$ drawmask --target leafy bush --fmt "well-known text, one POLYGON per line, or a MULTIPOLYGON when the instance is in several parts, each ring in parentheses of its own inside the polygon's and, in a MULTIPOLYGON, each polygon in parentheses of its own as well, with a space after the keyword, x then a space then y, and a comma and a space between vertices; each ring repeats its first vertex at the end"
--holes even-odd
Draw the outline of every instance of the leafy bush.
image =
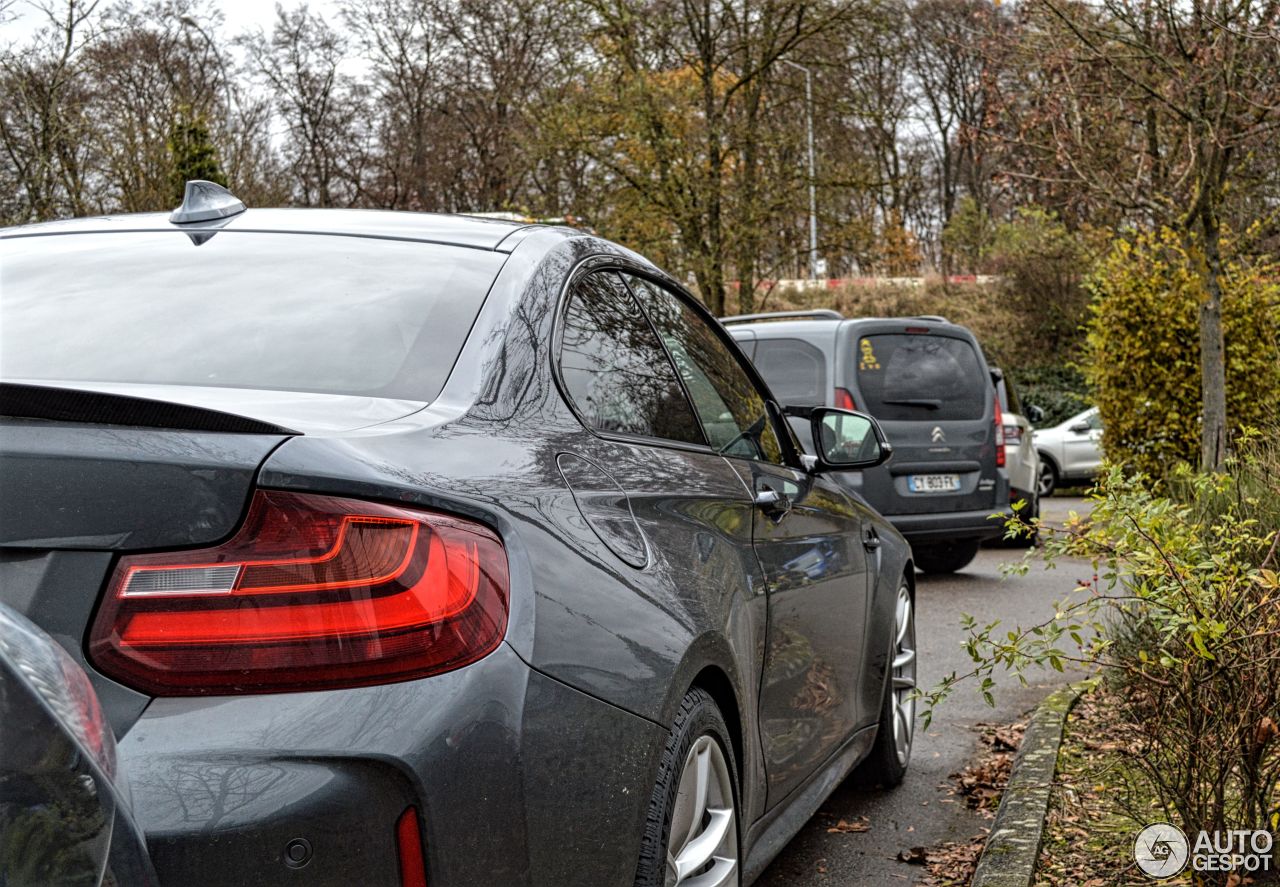
POLYGON ((1105 244, 1094 231, 1070 231, 1052 212, 1034 206, 1020 208, 1014 218, 997 227, 991 252, 994 270, 1000 274, 1006 302, 1017 317, 1017 326, 1042 357, 1037 363, 1055 362, 1061 366, 1079 359, 1079 347, 1083 341, 1082 328, 1088 316, 1089 295, 1083 285, 1086 276, 1105 244))
MULTIPOLYGON (((1156 495, 1146 477, 1125 475, 1112 465, 1094 495, 1089 519, 1074 517, 1061 531, 1042 525, 1043 556, 1052 564, 1069 557, 1091 561, 1093 578, 1056 606, 1054 618, 1039 625, 1005 631, 998 620, 983 625, 966 616, 967 648, 976 666, 965 678, 976 679, 990 701, 997 673, 1004 668, 1021 679, 1029 668, 1047 665, 1061 670, 1069 660, 1102 669, 1123 687, 1116 715, 1134 728, 1133 758, 1170 819, 1189 831, 1265 828, 1280 833, 1280 565, 1280 449, 1269 443, 1280 430, 1246 440, 1223 474, 1194 474, 1184 466, 1168 486, 1177 496, 1156 495)), ((927 712, 949 694, 960 679, 953 675, 926 696, 927 712)), ((1014 570, 1025 571, 1033 554, 1014 570)))
MULTIPOLYGON (((1174 232, 1164 229, 1115 242, 1086 283, 1095 298, 1089 328, 1086 374, 1096 396, 1106 430, 1106 455, 1109 460, 1162 481, 1176 463, 1193 461, 1198 457, 1201 417, 1199 307, 1203 299, 1201 279, 1192 256, 1174 232)), ((1230 254, 1228 245, 1223 298, 1228 420, 1234 431, 1275 420, 1280 402, 1280 267, 1254 263, 1230 254)))
POLYGON ((1034 366, 1015 369, 1011 373, 1023 405, 1035 405, 1045 412, 1044 418, 1036 425, 1041 428, 1052 427, 1083 411, 1092 405, 1084 373, 1073 365, 1056 364, 1045 366, 1034 366))

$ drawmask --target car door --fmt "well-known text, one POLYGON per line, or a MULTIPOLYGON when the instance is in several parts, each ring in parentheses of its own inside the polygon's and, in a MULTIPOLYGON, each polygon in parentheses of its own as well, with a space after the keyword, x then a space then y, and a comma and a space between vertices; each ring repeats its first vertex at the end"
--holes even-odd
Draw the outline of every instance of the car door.
POLYGON ((752 524, 752 542, 765 576, 768 599, 768 625, 759 701, 759 725, 768 781, 768 806, 773 806, 794 790, 831 756, 859 724, 858 690, 865 650, 864 632, 868 590, 868 557, 860 536, 863 528, 859 511, 837 485, 786 463, 785 427, 770 410, 767 392, 759 387, 728 339, 683 297, 648 280, 628 275, 627 280, 650 316, 671 353, 712 447, 740 474, 756 502, 752 524))
POLYGON ((1064 437, 1064 475, 1072 477, 1089 477, 1096 474, 1101 464, 1101 448, 1102 426, 1099 412, 1095 409, 1089 411, 1073 420, 1066 430, 1064 437))

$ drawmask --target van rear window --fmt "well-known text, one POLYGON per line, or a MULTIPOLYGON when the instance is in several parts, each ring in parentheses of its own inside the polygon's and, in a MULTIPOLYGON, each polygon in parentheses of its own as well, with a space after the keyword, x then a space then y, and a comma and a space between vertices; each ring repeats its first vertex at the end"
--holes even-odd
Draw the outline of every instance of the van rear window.
POLYGON ((983 417, 992 398, 991 382, 984 372, 977 352, 967 340, 934 334, 885 334, 859 337, 856 344, 855 363, 859 405, 879 419, 932 421, 978 419, 983 417))

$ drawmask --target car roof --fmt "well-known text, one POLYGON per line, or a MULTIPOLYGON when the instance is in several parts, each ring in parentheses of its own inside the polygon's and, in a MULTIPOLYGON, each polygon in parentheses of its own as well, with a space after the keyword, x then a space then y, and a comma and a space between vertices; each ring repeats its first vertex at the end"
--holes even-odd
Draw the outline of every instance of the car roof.
POLYGON ((547 227, 505 220, 456 215, 395 211, 349 209, 251 208, 230 217, 207 222, 172 224, 167 213, 115 214, 43 223, 0 229, 0 239, 71 234, 148 231, 171 231, 194 234, 231 230, 243 232, 290 233, 367 237, 425 242, 488 250, 510 251, 525 231, 547 227))
POLYGON ((726 324, 726 328, 731 334, 740 331, 750 331, 758 335, 761 330, 767 330, 771 335, 776 333, 781 335, 812 334, 828 334, 837 329, 842 321, 828 320, 784 320, 726 324))
POLYGON ((894 327, 922 327, 934 332, 975 340, 972 332, 966 327, 951 322, 912 316, 896 316, 892 317, 854 317, 839 319, 762 320, 751 322, 736 322, 725 325, 731 334, 738 331, 752 331, 758 338, 832 335, 838 330, 844 330, 852 326, 861 327, 878 327, 883 332, 892 332, 894 327))

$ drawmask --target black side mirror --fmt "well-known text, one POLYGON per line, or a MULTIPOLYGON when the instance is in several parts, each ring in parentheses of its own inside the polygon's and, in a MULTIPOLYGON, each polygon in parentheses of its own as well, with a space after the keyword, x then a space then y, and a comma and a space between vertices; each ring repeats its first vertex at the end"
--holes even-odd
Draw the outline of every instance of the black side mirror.
POLYGON ((1036 405, 1029 405, 1027 408, 1027 419, 1034 424, 1039 424, 1045 419, 1045 413, 1043 409, 1036 405))
POLYGON ((101 874, 109 869, 108 882, 148 887, 158 884, 142 833, 132 816, 124 779, 116 759, 114 738, 86 672, 50 637, 17 611, 0 603, 0 882, 7 871, 40 871, 40 883, 81 883, 86 872, 101 874))
POLYGON ((892 448, 875 419, 862 413, 829 407, 787 407, 786 414, 805 416, 809 419, 815 453, 813 470, 856 470, 877 466, 887 461, 892 455, 892 448))

